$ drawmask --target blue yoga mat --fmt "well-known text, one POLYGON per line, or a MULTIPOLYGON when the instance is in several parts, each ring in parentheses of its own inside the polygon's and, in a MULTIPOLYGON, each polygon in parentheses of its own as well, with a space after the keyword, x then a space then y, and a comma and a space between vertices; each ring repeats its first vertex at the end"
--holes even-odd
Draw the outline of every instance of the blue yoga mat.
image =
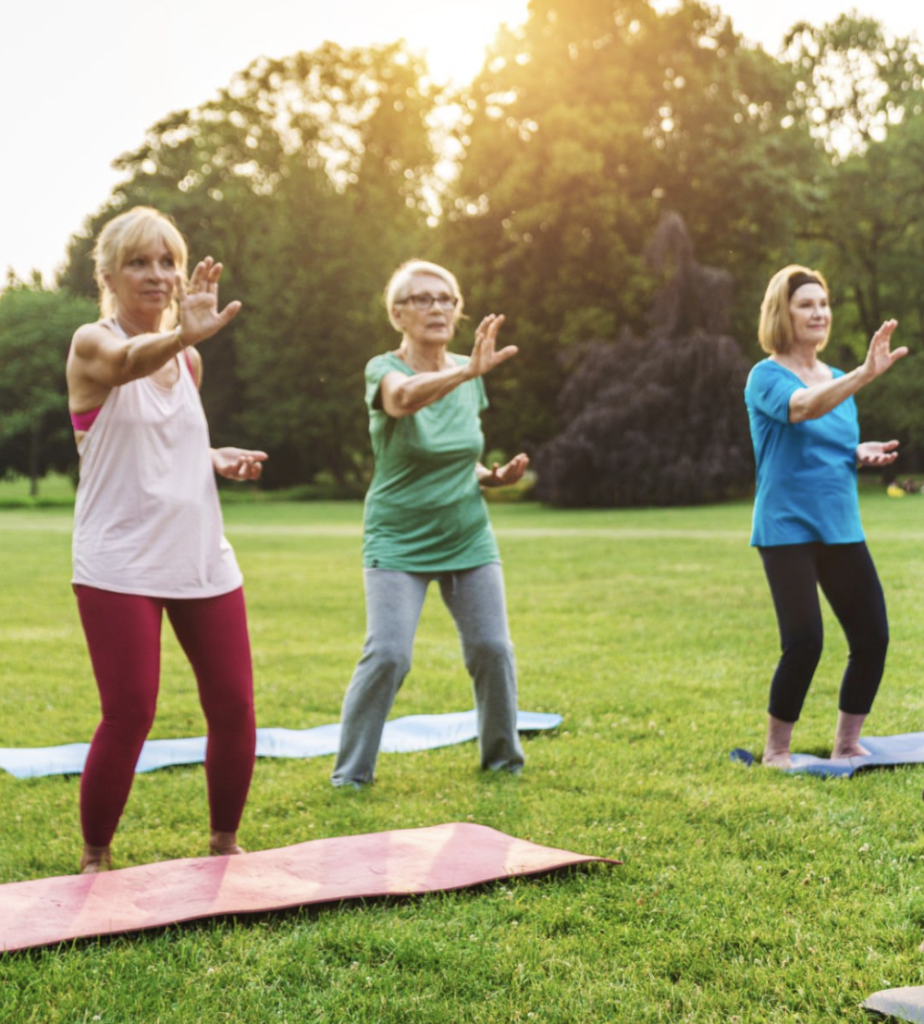
POLYGON ((907 1021, 913 1024, 924 1024, 924 987, 903 987, 879 991, 875 993, 862 1003, 861 1007, 882 1017, 907 1021))
MULTIPOLYGON (((416 752, 470 741, 477 737, 476 711, 407 716, 386 722, 380 751, 386 753, 416 752)), ((39 748, 0 748, 0 768, 18 779, 61 774, 81 774, 89 747, 89 743, 73 743, 59 746, 39 748)), ((340 724, 335 723, 302 730, 279 728, 262 728, 257 730, 257 757, 304 758, 335 754, 339 744, 340 724)), ((144 745, 136 767, 138 774, 169 766, 202 763, 205 757, 205 737, 148 740, 144 745)), ((518 711, 517 730, 524 732, 549 730, 561 725, 562 716, 557 714, 518 711)))
MULTIPOLYGON (((924 763, 924 732, 878 737, 861 737, 860 743, 871 752, 866 756, 831 760, 807 754, 795 753, 791 755, 791 764, 789 768, 775 770, 793 774, 808 774, 829 777, 850 777, 857 772, 875 768, 924 763)), ((730 760, 746 764, 755 763, 755 757, 743 748, 737 748, 730 753, 730 760)))

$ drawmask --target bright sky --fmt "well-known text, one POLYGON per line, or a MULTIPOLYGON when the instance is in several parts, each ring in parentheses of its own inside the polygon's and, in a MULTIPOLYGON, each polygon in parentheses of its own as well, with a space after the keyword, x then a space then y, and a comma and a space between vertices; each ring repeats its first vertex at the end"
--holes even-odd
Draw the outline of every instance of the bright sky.
MULTIPOLYGON (((65 257, 67 240, 106 199, 118 177, 110 162, 142 143, 145 130, 168 113, 202 103, 259 55, 279 57, 301 50, 312 50, 328 39, 348 47, 405 38, 415 50, 426 51, 434 78, 468 81, 477 73, 499 23, 518 24, 526 19, 528 0, 260 0, 250 4, 221 0, 160 0, 153 4, 111 0, 52 0, 51 4, 14 3, 4 12, 0 41, 0 117, 4 151, 0 168, 0 287, 8 267, 24 278, 37 268, 50 280, 65 257)), ((720 0, 719 5, 744 35, 776 53, 784 31, 806 15, 816 24, 833 19, 851 0, 776 0, 773 4, 744 0, 720 0)), ((856 7, 874 14, 894 33, 924 35, 924 6, 905 0, 857 0, 856 7)))

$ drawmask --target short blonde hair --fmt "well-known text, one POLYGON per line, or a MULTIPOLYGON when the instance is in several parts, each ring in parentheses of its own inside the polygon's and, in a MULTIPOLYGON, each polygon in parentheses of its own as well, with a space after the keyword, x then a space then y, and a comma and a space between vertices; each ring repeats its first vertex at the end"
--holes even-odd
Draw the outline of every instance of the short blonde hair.
POLYGON ((457 324, 462 317, 464 301, 457 280, 453 274, 442 266, 424 260, 412 259, 399 266, 392 275, 385 289, 384 297, 389 320, 396 331, 403 331, 394 315, 394 305, 409 297, 412 279, 417 275, 427 274, 435 276, 444 281, 453 296, 458 300, 454 311, 453 324, 457 324))
MULTIPOLYGON (((188 254, 186 243, 172 219, 152 207, 138 206, 115 217, 105 225, 99 235, 93 251, 95 278, 100 294, 100 306, 103 316, 112 316, 116 312, 114 296, 106 282, 106 277, 115 273, 137 254, 158 241, 162 241, 173 258, 178 272, 185 281, 187 272, 188 254)), ((176 299, 165 313, 171 326, 177 319, 177 304, 176 299)))
MULTIPOLYGON (((820 272, 800 265, 789 265, 776 273, 769 282, 761 307, 758 335, 759 344, 764 351, 771 354, 786 354, 793 346, 793 333, 789 307, 791 299, 790 281, 798 275, 804 275, 821 285, 830 303, 829 289, 826 280, 820 272)), ((818 347, 819 352, 827 345, 830 334, 830 319, 829 328, 824 340, 818 347)))

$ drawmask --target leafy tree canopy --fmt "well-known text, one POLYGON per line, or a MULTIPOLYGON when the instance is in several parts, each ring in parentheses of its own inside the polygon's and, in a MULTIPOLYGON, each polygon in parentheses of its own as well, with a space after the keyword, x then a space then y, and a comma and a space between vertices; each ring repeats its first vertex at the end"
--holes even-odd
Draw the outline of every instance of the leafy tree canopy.
POLYGON ((796 122, 789 108, 794 80, 790 69, 758 49, 746 46, 718 10, 690 1, 662 16, 641 0, 535 0, 524 28, 504 34, 464 100, 465 117, 460 136, 465 152, 444 234, 445 246, 472 285, 473 307, 507 312, 512 334, 525 355, 512 364, 505 390, 492 383, 493 426, 502 447, 545 440, 555 431, 554 406, 561 379, 552 369, 559 349, 590 338, 614 337, 623 324, 639 330, 657 283, 643 257, 645 243, 666 208, 682 213, 701 258, 741 279, 732 313, 734 333, 752 332, 759 287, 790 247, 796 228, 807 216, 811 175, 821 158, 805 128, 796 122))
POLYGON ((62 290, 44 290, 39 282, 25 283, 11 280, 0 296, 0 473, 30 477, 32 495, 38 494, 38 480, 50 471, 72 472, 76 469, 77 456, 68 416, 64 370, 70 339, 78 326, 95 319, 96 309, 93 303, 62 290))
POLYGON ((164 119, 149 131, 144 146, 117 161, 129 177, 74 243, 63 282, 78 290, 93 293, 88 253, 102 224, 120 210, 144 202, 173 215, 188 241, 193 260, 210 253, 227 265, 222 287, 228 297, 242 298, 245 309, 229 328, 203 347, 206 371, 203 395, 214 438, 273 450, 264 478, 270 486, 306 482, 324 470, 345 483, 363 474, 367 443, 361 384, 364 361, 388 343, 390 330, 378 296, 395 265, 424 251, 429 200, 425 189, 434 161, 427 122, 436 99, 423 64, 400 45, 348 50, 329 43, 314 51, 276 60, 261 58, 235 77, 215 100, 164 119))

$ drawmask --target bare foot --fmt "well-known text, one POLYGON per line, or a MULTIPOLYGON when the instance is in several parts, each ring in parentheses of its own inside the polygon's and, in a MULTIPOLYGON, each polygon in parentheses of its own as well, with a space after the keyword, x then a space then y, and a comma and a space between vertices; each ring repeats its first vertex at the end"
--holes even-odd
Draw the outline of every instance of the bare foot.
POLYGON ((790 743, 795 723, 782 720, 768 714, 766 739, 762 761, 763 766, 785 769, 791 767, 790 743))
POLYGON ((777 750, 773 751, 765 749, 762 759, 762 765, 766 767, 770 767, 786 769, 791 767, 791 754, 789 750, 777 750))
POLYGON ((857 742, 850 747, 836 748, 832 751, 831 760, 845 759, 855 757, 869 756, 870 751, 857 742))
POLYGON ((867 716, 863 714, 853 714, 839 711, 832 752, 831 759, 836 760, 869 755, 869 751, 862 746, 859 738, 862 727, 867 716))
POLYGON ((211 856, 222 856, 243 854, 245 850, 237 844, 236 837, 236 832, 232 832, 212 831, 209 844, 209 851, 211 856))
POLYGON ((79 867, 79 874, 93 874, 108 871, 111 867, 111 855, 109 846, 99 847, 85 844, 79 867))

